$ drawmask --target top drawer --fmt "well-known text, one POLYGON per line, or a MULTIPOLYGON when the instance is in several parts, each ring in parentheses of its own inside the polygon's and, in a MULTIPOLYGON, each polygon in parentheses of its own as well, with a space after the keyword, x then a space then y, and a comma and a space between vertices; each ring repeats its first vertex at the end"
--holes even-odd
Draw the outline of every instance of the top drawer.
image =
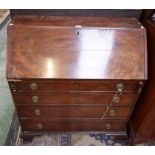
POLYGON ((117 80, 75 80, 47 80, 43 80, 37 81, 39 80, 33 81, 35 80, 30 81, 26 81, 22 80, 24 81, 9 81, 9 85, 12 91, 15 92, 21 92, 26 91, 31 92, 29 91, 36 92, 43 92, 62 91, 107 91, 105 92, 117 91, 120 87, 123 91, 124 92, 130 92, 134 93, 140 90, 142 90, 141 89, 143 85, 143 81, 135 81, 131 80, 129 81, 123 80, 125 81, 117 80))

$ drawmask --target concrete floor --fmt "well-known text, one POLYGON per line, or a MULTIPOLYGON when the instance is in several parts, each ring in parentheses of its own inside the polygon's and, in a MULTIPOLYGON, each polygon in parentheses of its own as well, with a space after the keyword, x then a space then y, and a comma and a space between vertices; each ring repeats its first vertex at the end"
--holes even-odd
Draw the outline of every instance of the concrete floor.
POLYGON ((14 107, 11 95, 9 90, 7 81, 6 80, 6 39, 7 25, 9 22, 1 29, 0 30, 0 145, 4 145, 5 143, 5 142, 9 128, 12 118, 14 110, 14 107))

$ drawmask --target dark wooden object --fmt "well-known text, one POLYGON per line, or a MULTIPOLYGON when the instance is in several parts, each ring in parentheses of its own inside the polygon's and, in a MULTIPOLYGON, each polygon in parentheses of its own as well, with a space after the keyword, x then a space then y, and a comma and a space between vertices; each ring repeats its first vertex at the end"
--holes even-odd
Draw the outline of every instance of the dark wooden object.
POLYGON ((8 28, 8 44, 7 67, 7 77, 23 132, 46 131, 103 131, 120 133, 126 131, 128 121, 143 87, 144 83, 147 78, 146 43, 146 38, 145 29, 136 19, 120 18, 88 17, 65 17, 51 16, 47 17, 33 16, 14 16, 8 28), (112 106, 107 110, 107 106, 112 104, 112 106))
POLYGON ((131 123, 131 139, 133 144, 149 141, 151 141, 155 140, 155 123, 154 125, 155 119, 155 86, 154 88, 155 84, 155 21, 152 21, 151 18, 152 13, 153 15, 154 10, 149 10, 145 11, 144 17, 142 20, 147 30, 147 34, 148 52, 148 80, 146 83, 145 88, 140 97, 139 102, 139 103, 136 108, 135 111, 132 116, 131 123))

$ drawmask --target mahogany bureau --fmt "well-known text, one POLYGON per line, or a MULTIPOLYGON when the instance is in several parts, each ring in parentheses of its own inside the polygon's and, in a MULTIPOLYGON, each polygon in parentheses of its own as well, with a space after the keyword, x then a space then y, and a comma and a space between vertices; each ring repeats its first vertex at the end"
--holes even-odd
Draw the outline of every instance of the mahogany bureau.
POLYGON ((8 27, 7 58, 7 78, 18 115, 23 133, 46 131, 104 131, 108 133, 120 133, 126 131, 128 122, 137 100, 140 94, 147 76, 147 62, 146 37, 145 28, 139 23, 137 19, 131 18, 114 18, 90 17, 40 16, 19 16, 13 17, 8 27))

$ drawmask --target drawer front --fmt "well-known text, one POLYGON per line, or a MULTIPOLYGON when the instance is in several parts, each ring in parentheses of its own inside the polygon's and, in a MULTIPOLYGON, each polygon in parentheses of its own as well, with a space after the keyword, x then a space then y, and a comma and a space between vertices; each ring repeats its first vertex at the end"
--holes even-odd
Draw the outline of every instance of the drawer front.
POLYGON ((126 130, 126 123, 125 121, 121 121, 103 120, 104 121, 96 120, 61 120, 43 119, 22 119, 20 120, 21 124, 22 131, 122 131, 126 130))
MULTIPOLYGON (((43 107, 39 106, 16 106, 17 108, 18 114, 20 118, 36 117, 39 118, 48 118, 59 119, 57 118, 64 119, 68 119, 85 118, 96 118, 100 119, 106 110, 106 107, 96 106, 47 106, 43 107)), ((115 107, 111 107, 105 117, 105 118, 110 119, 127 119, 129 116, 132 110, 132 108, 118 107, 120 108, 115 107)))
POLYGON ((115 93, 94 92, 52 92, 50 93, 14 93, 13 96, 14 100, 16 104, 24 104, 43 105, 47 105, 45 104, 51 105, 55 105, 62 104, 60 105, 67 104, 65 105, 74 104, 82 104, 109 105, 113 99, 113 105, 116 106, 133 106, 136 102, 138 95, 136 94, 122 94, 122 95, 117 97, 117 98, 114 97, 115 93))
POLYGON ((81 80, 53 80, 49 81, 20 81, 12 82, 14 81, 9 81, 10 88, 15 92, 30 91, 38 91, 42 92, 47 91, 85 91, 117 91, 117 88, 118 84, 123 84, 123 91, 136 92, 139 86, 139 81, 129 81, 111 80, 102 80, 104 81, 98 80, 91 80, 87 81, 81 80))

